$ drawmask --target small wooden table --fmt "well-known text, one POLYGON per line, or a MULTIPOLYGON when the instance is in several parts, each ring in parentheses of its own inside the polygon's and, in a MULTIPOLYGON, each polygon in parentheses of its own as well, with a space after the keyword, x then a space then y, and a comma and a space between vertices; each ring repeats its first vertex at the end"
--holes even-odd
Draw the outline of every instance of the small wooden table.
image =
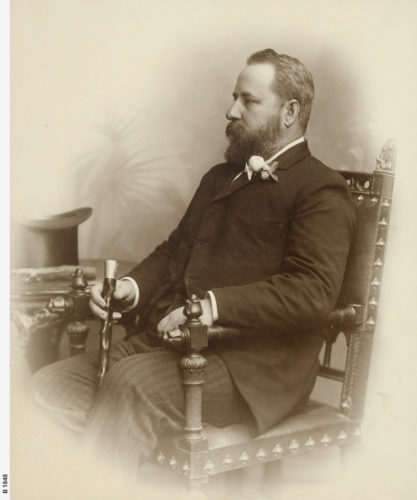
MULTIPOLYGON (((79 266, 65 266, 65 273, 54 273, 56 278, 64 274, 66 279, 59 279, 49 280, 45 273, 45 268, 34 269, 29 280, 16 277, 17 273, 12 270, 11 289, 11 321, 17 327, 12 329, 11 344, 12 353, 16 350, 24 350, 27 359, 31 370, 35 371, 45 365, 58 360, 59 354, 59 345, 64 331, 68 336, 71 354, 77 354, 84 351, 89 329, 84 320, 92 317, 89 307, 89 290, 94 283, 103 279, 104 273, 104 261, 95 259, 80 260, 79 266), (76 268, 84 272, 77 271, 73 277, 72 275, 76 268)), ((135 264, 131 262, 121 261, 119 265, 119 276, 125 275, 135 264)))

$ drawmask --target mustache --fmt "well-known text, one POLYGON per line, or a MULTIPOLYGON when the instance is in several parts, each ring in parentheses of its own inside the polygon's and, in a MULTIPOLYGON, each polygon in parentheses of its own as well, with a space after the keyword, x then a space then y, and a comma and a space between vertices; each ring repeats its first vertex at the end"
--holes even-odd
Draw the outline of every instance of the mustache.
POLYGON ((241 123, 237 121, 231 121, 226 127, 225 131, 226 137, 233 137, 242 133, 245 129, 244 125, 241 123))

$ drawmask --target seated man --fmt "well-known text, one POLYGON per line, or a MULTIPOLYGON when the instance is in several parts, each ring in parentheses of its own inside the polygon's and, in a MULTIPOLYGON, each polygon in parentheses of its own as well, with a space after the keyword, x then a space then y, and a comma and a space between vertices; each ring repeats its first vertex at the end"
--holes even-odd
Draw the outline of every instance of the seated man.
MULTIPOLYGON (((203 421, 218 427, 245 422, 257 433, 261 433, 304 404, 314 385, 322 341, 319 328, 337 303, 355 227, 355 210, 344 179, 311 155, 304 134, 309 119, 314 92, 312 76, 297 59, 267 49, 251 55, 238 78, 233 94, 233 102, 226 116, 229 121, 226 131, 230 144, 225 154, 226 163, 214 166, 203 178, 183 218, 171 235, 125 277, 117 281, 115 296, 116 318, 129 325, 126 338, 112 347, 110 367, 100 388, 96 391, 97 352, 88 353, 50 365, 35 374, 34 393, 37 403, 61 424, 78 432, 104 456, 109 455, 135 467, 149 458, 161 434, 167 430, 181 430, 183 422, 183 392, 178 354, 162 347, 158 336, 182 324, 185 299, 195 293, 203 301, 202 323, 256 329, 255 333, 244 340, 219 343, 204 352, 208 362, 203 390, 203 421)), ((98 317, 105 318, 100 284, 91 289, 91 309, 98 317)))

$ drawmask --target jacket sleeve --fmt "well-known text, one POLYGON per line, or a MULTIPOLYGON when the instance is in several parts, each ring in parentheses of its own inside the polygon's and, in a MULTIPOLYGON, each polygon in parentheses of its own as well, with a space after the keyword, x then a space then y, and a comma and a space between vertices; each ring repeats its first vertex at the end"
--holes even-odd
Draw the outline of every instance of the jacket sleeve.
MULTIPOLYGON (((293 331, 299 329, 308 330, 319 326, 328 316, 336 304, 343 280, 348 255, 355 229, 355 210, 351 196, 342 180, 329 183, 319 183, 304 189, 295 202, 290 222, 288 237, 288 248, 281 272, 265 280, 241 286, 232 286, 211 289, 216 297, 219 317, 218 323, 225 326, 293 331)), ((262 259, 262 248, 258 256, 262 259)))
POLYGON ((200 211, 199 205, 206 203, 210 198, 212 191, 212 185, 214 176, 210 173, 217 167, 212 167, 214 168, 205 174, 184 215, 176 228, 172 231, 167 240, 158 245, 152 253, 130 271, 127 275, 135 280, 139 289, 139 301, 136 311, 139 312, 145 308, 156 289, 162 284, 169 280, 169 264, 172 256, 180 243, 192 237, 193 227, 200 223, 194 215, 200 211))

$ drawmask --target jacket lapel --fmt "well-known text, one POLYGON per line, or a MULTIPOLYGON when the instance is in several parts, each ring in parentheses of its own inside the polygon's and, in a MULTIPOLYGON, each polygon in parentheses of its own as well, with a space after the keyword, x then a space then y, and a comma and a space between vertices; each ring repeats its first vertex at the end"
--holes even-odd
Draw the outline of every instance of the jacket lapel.
MULTIPOLYGON (((277 158, 278 163, 277 170, 286 170, 296 163, 302 160, 310 154, 307 141, 303 141, 303 142, 293 147, 277 158)), ((234 172, 234 174, 217 194, 210 200, 213 202, 226 197, 247 186, 250 182, 246 174, 247 173, 242 173, 238 179, 232 183, 233 178, 238 174, 234 172)))
POLYGON ((286 170, 295 164, 307 157, 310 153, 307 141, 303 141, 303 142, 291 148, 283 154, 277 158, 278 164, 277 170, 286 170))
POLYGON ((238 174, 236 174, 230 179, 228 181, 220 191, 213 197, 211 201, 215 201, 222 198, 226 197, 232 194, 238 190, 241 189, 250 183, 246 173, 242 173, 237 180, 232 183, 233 178, 238 174))

